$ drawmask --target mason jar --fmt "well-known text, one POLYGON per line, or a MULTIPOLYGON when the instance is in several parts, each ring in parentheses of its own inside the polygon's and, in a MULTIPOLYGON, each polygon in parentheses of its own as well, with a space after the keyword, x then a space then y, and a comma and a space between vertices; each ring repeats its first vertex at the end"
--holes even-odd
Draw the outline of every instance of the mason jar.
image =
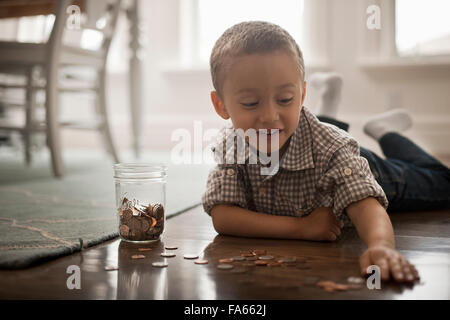
POLYGON ((151 242, 158 241, 164 231, 165 219, 166 193, 166 186, 167 166, 163 164, 118 163, 114 165, 114 175, 116 195, 116 213, 118 221, 120 239, 131 242, 151 242))

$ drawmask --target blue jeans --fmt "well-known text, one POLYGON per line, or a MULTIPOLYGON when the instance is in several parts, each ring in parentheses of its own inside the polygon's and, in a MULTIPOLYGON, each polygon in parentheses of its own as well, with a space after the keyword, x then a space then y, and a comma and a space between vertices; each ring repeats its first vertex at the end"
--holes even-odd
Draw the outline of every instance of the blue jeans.
MULTIPOLYGON (((380 146, 386 158, 387 159, 383 159, 373 152, 360 146, 360 155, 367 159, 371 170, 376 180, 383 189, 389 202, 389 206, 387 210, 390 212, 413 211, 420 211, 442 209, 450 209, 450 169, 448 168, 409 139, 395 132, 391 132, 384 135, 379 141, 380 146)), ((318 117, 321 121, 331 123, 347 131, 348 124, 335 120, 328 122, 329 118, 322 117, 318 117)))

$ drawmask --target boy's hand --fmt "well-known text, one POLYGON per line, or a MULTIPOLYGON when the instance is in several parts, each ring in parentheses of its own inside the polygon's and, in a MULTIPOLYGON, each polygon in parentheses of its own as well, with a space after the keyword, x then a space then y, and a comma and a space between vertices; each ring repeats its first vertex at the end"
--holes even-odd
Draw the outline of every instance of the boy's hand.
POLYGON ((362 255, 360 259, 361 274, 367 277, 367 268, 371 265, 376 265, 380 268, 381 274, 381 279, 384 281, 390 280, 391 275, 393 280, 400 282, 412 282, 420 279, 417 269, 405 258, 396 251, 396 250, 384 245, 377 245, 368 248, 362 255))
POLYGON ((338 221, 333 213, 331 208, 326 207, 322 207, 316 209, 309 215, 303 218, 301 218, 302 226, 301 238, 305 240, 324 241, 335 241, 341 233, 341 229, 344 225, 344 222, 338 221))

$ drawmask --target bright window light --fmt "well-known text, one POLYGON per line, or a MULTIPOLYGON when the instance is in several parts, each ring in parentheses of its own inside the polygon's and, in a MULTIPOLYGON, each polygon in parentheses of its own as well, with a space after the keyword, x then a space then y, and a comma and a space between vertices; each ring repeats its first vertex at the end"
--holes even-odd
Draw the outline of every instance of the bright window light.
POLYGON ((289 32, 298 43, 301 44, 302 36, 302 20, 304 0, 280 0, 276 1, 270 0, 198 0, 198 52, 199 58, 202 62, 209 61, 212 48, 215 42, 225 30, 237 23, 245 21, 263 20, 277 24, 289 32))
POLYGON ((450 1, 446 0, 396 0, 396 44, 398 52, 400 56, 421 55, 439 55, 450 54, 450 20, 448 16, 450 11, 450 1))

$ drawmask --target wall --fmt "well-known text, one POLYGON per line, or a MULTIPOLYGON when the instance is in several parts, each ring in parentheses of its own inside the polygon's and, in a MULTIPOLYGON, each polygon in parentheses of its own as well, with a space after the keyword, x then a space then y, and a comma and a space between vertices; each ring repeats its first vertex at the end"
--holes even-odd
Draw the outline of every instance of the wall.
MULTIPOLYGON (((342 74, 344 81, 343 93, 339 118, 351 122, 351 133, 365 146, 379 152, 378 145, 362 133, 362 123, 367 117, 394 107, 401 107, 411 111, 415 126, 405 134, 415 140, 427 150, 436 154, 449 154, 450 126, 450 67, 439 67, 365 68, 358 65, 358 29, 365 26, 357 21, 364 21, 365 13, 358 4, 358 0, 347 0, 335 1, 325 0, 328 6, 328 24, 328 65, 324 67, 342 74)), ((146 32, 147 46, 145 66, 145 108, 143 136, 145 150, 170 148, 178 143, 170 140, 173 129, 185 128, 193 132, 193 120, 203 120, 203 129, 218 127, 226 123, 215 114, 209 99, 209 93, 212 88, 209 71, 201 68, 183 69, 177 62, 179 47, 178 35, 179 31, 178 0, 168 0, 166 1, 143 1, 143 14, 147 15, 146 32)), ((127 74, 111 74, 109 85, 111 94, 110 103, 114 133, 119 145, 122 149, 131 147, 130 122, 128 107, 127 74)), ((314 110, 319 97, 313 88, 309 88, 305 105, 314 110)), ((69 145, 73 140, 68 133, 66 140, 69 145)), ((95 146, 98 140, 91 140, 91 145, 95 146)), ((312 57, 305 56, 306 64, 312 57)), ((310 74, 316 68, 308 68, 310 74)))

